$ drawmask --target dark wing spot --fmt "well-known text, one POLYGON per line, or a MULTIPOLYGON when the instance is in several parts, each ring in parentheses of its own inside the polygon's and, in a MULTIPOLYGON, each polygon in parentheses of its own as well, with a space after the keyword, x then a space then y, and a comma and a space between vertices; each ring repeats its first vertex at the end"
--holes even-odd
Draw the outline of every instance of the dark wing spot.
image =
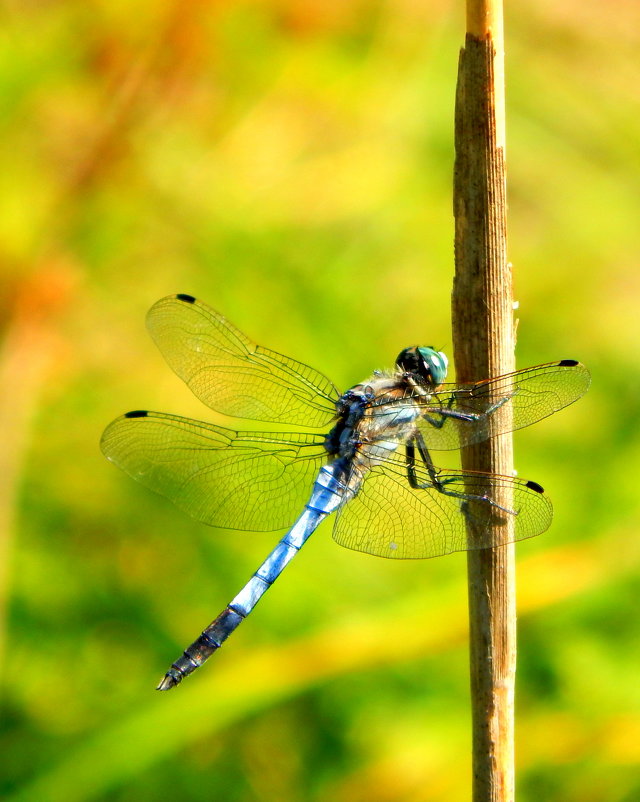
POLYGON ((526 487, 535 491, 536 492, 543 494, 544 492, 544 488, 539 484, 533 481, 527 481, 526 483, 526 487))
POLYGON ((564 359, 559 362, 559 366, 564 367, 573 367, 578 365, 580 363, 576 360, 568 359, 564 359))
POLYGON ((178 294, 174 297, 179 300, 183 301, 187 303, 195 303, 196 299, 192 296, 187 294, 178 294))
POLYGON ((134 418, 145 417, 148 415, 148 411, 144 410, 136 410, 125 413, 124 418, 134 418))

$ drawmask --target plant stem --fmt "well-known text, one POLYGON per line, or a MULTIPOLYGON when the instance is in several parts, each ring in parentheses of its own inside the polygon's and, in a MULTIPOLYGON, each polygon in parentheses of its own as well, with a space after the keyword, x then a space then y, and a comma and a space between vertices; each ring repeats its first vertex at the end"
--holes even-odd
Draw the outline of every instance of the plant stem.
MULTIPOLYGON (((514 371, 514 333, 511 271, 506 252, 506 207, 504 97, 504 60, 502 34, 502 8, 500 0, 467 0, 467 31, 465 45, 460 57, 456 103, 455 135, 456 155, 454 182, 455 244, 455 274, 452 301, 455 363, 458 381, 470 381, 514 371)), ((468 575, 473 768, 473 802, 512 802, 514 795, 514 738, 513 715, 516 653, 514 547, 510 546, 468 551, 468 575)), ((513 473, 512 437, 500 436, 462 451, 462 469, 509 475, 513 473)))

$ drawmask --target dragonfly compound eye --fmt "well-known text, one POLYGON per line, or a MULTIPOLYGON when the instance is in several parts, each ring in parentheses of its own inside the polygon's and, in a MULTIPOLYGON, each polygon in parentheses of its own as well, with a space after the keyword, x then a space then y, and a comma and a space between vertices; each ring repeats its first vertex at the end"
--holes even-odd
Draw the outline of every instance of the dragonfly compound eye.
POLYGON ((398 368, 405 372, 419 376, 422 380, 434 385, 439 385, 445 380, 448 366, 447 356, 432 347, 420 347, 416 346, 402 350, 396 361, 398 368))
POLYGON ((417 349, 422 361, 422 369, 420 372, 423 377, 428 379, 435 385, 439 385, 443 383, 446 378, 448 366, 448 360, 445 354, 436 350, 432 347, 419 347, 417 349))

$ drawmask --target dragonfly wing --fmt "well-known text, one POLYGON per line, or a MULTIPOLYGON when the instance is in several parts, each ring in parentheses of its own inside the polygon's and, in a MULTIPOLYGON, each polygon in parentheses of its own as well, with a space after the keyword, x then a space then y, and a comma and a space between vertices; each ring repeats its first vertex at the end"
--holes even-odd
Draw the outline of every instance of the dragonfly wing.
POLYGON ((321 435, 238 432, 211 424, 158 412, 134 412, 118 418, 107 427, 101 441, 101 448, 106 457, 143 485, 164 496, 196 520, 223 528, 265 531, 286 528, 294 521, 308 499, 316 474, 326 458, 321 435))
POLYGON ((420 421, 419 426, 429 448, 435 450, 455 449, 531 425, 576 401, 589 389, 590 375, 585 366, 574 360, 563 360, 518 371, 491 379, 470 384, 443 384, 425 407, 426 416, 420 421))
MULTIPOLYGON (((378 556, 398 559, 429 558, 453 552, 498 545, 535 536, 545 531, 552 521, 552 505, 538 484, 510 477, 454 471, 440 471, 438 478, 448 492, 457 495, 445 495, 432 486, 416 489, 411 488, 398 463, 376 465, 365 475, 361 488, 354 498, 340 509, 334 525, 333 537, 341 546, 378 556), (509 501, 504 509, 494 506, 486 500, 470 500, 469 496, 509 501), (495 523, 500 524, 496 541, 491 541, 495 523), (472 521, 472 540, 467 532, 467 520, 472 521)), ((416 466, 416 474, 420 484, 430 485, 429 474, 416 466)))
POLYGON ((160 300, 147 313, 147 326, 155 342, 170 366, 204 404, 223 414, 243 418, 315 428, 327 425, 335 415, 335 402, 340 394, 328 379, 307 365, 255 344, 218 313, 203 303, 187 295, 173 295, 160 300))

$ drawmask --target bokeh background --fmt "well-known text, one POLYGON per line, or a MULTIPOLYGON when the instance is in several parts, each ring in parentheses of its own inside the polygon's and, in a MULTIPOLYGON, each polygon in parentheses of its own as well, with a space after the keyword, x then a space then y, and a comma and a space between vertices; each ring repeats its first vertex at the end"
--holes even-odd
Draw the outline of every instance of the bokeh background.
MULTIPOLYGON (((147 407, 214 420, 164 364, 144 329, 144 313, 156 299, 174 292, 193 293, 220 310, 258 342, 310 363, 345 388, 392 360, 407 343, 426 342, 451 351, 453 98, 464 13, 461 2, 404 0, 64 1, 9 0, 3 4, 0 73, 1 296, 0 499, 3 700, 0 727, 0 796, 12 802, 316 801, 349 802, 464 802, 470 795, 465 555, 397 564, 336 548, 325 523, 242 628, 208 666, 170 695, 153 691, 165 668, 244 584, 277 536, 223 532, 199 525, 107 464, 97 448, 103 426, 124 410, 147 407)), ((543 483, 556 504, 554 526, 544 537, 518 545, 519 658, 517 692, 518 800, 625 802, 640 799, 639 436, 640 168, 640 6, 633 2, 526 1, 507 5, 508 145, 510 248, 519 303, 518 366, 579 357, 593 369, 593 387, 581 402, 515 437, 518 473, 543 483)))

